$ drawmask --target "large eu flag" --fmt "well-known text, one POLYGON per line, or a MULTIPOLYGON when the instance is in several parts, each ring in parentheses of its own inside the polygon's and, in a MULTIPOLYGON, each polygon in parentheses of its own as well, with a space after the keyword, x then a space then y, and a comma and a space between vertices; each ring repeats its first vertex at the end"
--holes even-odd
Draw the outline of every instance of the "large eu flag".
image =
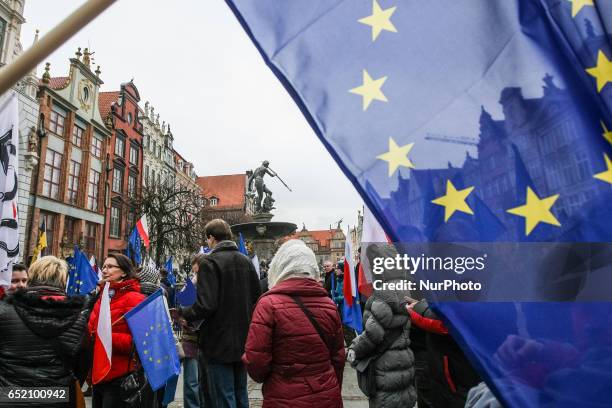
POLYGON ((154 392, 162 387, 169 379, 180 374, 180 361, 176 348, 168 310, 162 290, 160 289, 124 315, 133 338, 136 349, 148 380, 154 392))
MULTIPOLYGON (((450 0, 424 1, 372 0, 227 0, 264 59, 300 107, 310 125, 394 242, 443 242, 608 243, 612 241, 612 0, 450 0)), ((465 303, 438 303, 434 305, 469 359, 506 407, 611 406, 612 379, 612 304, 604 302, 575 303, 571 285, 549 287, 547 302, 465 303)), ((538 267, 528 273, 541 274, 538 267)))

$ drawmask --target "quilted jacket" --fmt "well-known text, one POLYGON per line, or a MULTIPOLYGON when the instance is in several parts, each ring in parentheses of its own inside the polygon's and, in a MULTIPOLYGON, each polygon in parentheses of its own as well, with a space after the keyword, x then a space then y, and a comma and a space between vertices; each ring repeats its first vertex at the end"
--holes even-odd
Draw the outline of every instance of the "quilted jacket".
POLYGON ((256 381, 263 382, 264 408, 275 408, 279 407, 304 408, 324 407, 329 408, 342 407, 341 390, 345 356, 341 323, 336 307, 320 284, 312 279, 292 278, 279 283, 261 297, 256 306, 247 339, 245 352, 242 359, 250 376, 256 381), (326 335, 330 350, 299 306, 288 295, 294 295, 300 298, 304 305, 312 314, 326 335))
POLYGON ((355 353, 355 359, 360 360, 379 355, 381 355, 371 362, 374 366, 376 391, 374 396, 370 398, 370 407, 381 408, 395 408, 412 407, 416 401, 416 391, 414 385, 414 356, 409 346, 410 318, 399 293, 395 291, 374 291, 373 295, 367 301, 364 314, 365 331, 353 341, 350 347, 355 353), (392 333, 400 331, 399 335, 394 342, 385 348, 385 338, 392 338, 392 333))
MULTIPOLYGON (((93 304, 93 298, 77 296, 68 297, 60 289, 48 287, 32 287, 15 292, 0 303, 0 387, 15 386, 29 387, 38 386, 47 386, 70 387, 74 382, 76 365, 86 334, 87 323, 93 304)), ((51 404, 47 403, 39 406, 50 407, 64 407, 72 404, 51 404)), ((15 407, 14 403, 0 403, 0 407, 15 407)), ((27 406, 38 407, 34 402, 27 406)))

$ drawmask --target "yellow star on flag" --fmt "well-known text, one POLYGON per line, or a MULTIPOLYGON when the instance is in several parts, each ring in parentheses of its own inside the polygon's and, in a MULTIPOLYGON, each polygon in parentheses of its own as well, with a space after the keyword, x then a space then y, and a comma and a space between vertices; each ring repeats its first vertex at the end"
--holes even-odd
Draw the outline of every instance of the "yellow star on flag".
POLYGON ((377 159, 383 160, 388 162, 388 174, 390 178, 398 168, 402 166, 410 168, 414 168, 414 166, 410 159, 408 158, 408 154, 413 147, 414 143, 410 143, 399 147, 391 136, 388 143, 389 151, 377 156, 377 159))
POLYGON ((467 196, 473 191, 474 187, 469 187, 461 190, 457 190, 450 180, 447 180, 446 195, 440 197, 432 201, 432 203, 445 207, 445 222, 447 222, 454 213, 456 211, 460 211, 472 215, 474 214, 472 210, 466 202, 467 196))
POLYGON ((598 53, 597 65, 594 67, 585 70, 587 73, 596 78, 597 87, 598 93, 604 88, 607 83, 612 81, 612 61, 610 61, 602 50, 599 50, 598 53))
POLYGON ((363 84, 360 86, 349 90, 350 93, 361 95, 363 98, 363 111, 367 110, 370 104, 373 100, 377 100, 387 102, 387 98, 383 93, 381 89, 382 86, 387 79, 387 76, 380 78, 375 80, 371 78, 368 72, 364 68, 363 73, 363 84))
POLYGON ((594 0, 569 0, 572 4, 572 17, 575 17, 580 11, 583 7, 588 6, 594 6, 594 0))
POLYGON ((559 222, 550 210, 551 208, 559 197, 559 194, 558 194, 541 199, 536 195, 530 187, 527 187, 527 196, 525 205, 506 210, 508 213, 520 216, 525 218, 525 227, 526 237, 530 234, 537 225, 541 222, 557 226, 561 225, 559 222))
POLYGON ((609 131, 603 121, 601 121, 602 129, 603 127, 604 132, 602 135, 611 145, 612 143, 612 131, 609 131))
POLYGON ((606 164, 607 170, 603 172, 595 174, 593 177, 608 183, 612 185, 612 161, 608 156, 608 155, 604 153, 604 157, 606 164))
POLYGON ((374 42, 382 31, 382 30, 386 30, 392 32, 397 32, 397 30, 393 24, 390 19, 397 7, 392 7, 383 10, 380 6, 376 0, 373 0, 372 14, 357 21, 363 24, 371 26, 372 30, 372 41, 374 42))

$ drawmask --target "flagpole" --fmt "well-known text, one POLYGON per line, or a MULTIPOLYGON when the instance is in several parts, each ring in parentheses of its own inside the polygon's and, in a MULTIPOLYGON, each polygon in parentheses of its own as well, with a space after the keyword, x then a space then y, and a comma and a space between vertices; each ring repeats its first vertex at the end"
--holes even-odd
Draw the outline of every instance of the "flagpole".
POLYGON ((0 95, 3 94, 54 51, 117 0, 89 0, 81 6, 34 44, 13 62, 0 70, 0 95))

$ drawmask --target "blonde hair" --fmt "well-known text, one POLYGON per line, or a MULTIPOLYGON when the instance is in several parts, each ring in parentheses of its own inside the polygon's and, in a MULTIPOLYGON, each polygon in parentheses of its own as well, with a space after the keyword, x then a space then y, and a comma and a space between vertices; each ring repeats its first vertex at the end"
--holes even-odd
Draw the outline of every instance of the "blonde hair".
POLYGON ((68 267, 66 262, 54 256, 44 256, 33 263, 28 270, 28 286, 34 286, 36 285, 56 287, 65 290, 68 273, 68 267))

